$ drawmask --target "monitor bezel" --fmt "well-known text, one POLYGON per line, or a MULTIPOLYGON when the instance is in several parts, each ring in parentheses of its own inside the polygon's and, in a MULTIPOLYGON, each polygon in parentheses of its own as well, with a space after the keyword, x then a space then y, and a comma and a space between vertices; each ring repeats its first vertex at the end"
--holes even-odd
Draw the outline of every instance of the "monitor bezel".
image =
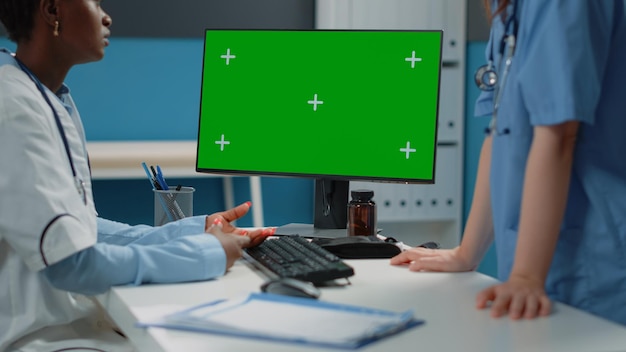
POLYGON ((443 53, 443 30, 429 29, 256 29, 208 28, 204 30, 200 93, 198 127, 195 168, 198 173, 216 174, 230 176, 255 176, 301 178, 318 179, 344 181, 363 181, 387 183, 424 184, 435 184, 438 137, 439 121, 439 110, 443 53), (282 172, 247 170, 235 170, 199 167, 200 137, 200 129, 202 117, 202 92, 204 85, 204 70, 206 47, 207 44, 206 37, 207 32, 216 32, 218 31, 269 31, 292 32, 402 32, 435 32, 440 33, 439 58, 439 68, 438 87, 434 135, 432 177, 429 179, 400 177, 402 178, 353 175, 321 174, 312 173, 282 172))

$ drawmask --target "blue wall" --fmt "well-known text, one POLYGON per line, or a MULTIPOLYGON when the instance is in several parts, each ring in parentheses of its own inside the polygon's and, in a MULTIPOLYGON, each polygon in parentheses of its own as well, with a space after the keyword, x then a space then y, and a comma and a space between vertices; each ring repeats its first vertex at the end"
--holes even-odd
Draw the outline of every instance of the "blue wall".
POLYGON ((68 76, 67 82, 82 114, 88 139, 93 140, 191 140, 196 138, 200 88, 201 81, 200 76, 203 46, 201 39, 135 39, 120 38, 112 39, 104 60, 75 67, 68 76))
MULTIPOLYGON (((203 45, 201 39, 153 39, 113 38, 106 54, 106 58, 99 62, 76 66, 66 79, 82 115, 88 140, 192 140, 196 138, 199 102, 201 65, 203 45)), ((145 180, 94 181, 94 195, 101 216, 133 224, 142 223, 152 224, 153 202, 152 193, 145 180)), ((262 178, 263 202, 266 223, 279 225, 292 222, 311 223, 313 216, 313 180, 282 178, 262 178)), ((464 215, 468 212, 471 200, 479 151, 483 137, 483 130, 489 119, 473 117, 473 103, 479 92, 473 83, 473 73, 475 68, 484 63, 485 42, 469 42, 467 48, 467 64, 465 156, 464 215)), ((223 199, 221 181, 217 178, 170 179, 171 184, 183 184, 195 187, 194 210, 196 214, 208 213, 223 210, 223 199)), ((236 203, 249 200, 249 189, 246 178, 234 178, 236 203)), ((493 276, 496 271, 495 257, 492 248, 478 270, 493 276)), ((14 50, 14 44, 0 38, 0 46, 14 50)), ((252 225, 251 216, 247 216, 238 223, 242 226, 252 225)), ((224 123, 238 123, 225 120, 224 123)))

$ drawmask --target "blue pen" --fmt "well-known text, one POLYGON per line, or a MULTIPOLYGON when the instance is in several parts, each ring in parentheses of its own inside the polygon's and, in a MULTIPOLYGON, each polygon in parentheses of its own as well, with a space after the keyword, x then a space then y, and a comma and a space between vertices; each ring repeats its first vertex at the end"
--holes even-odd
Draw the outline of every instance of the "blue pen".
MULTIPOLYGON (((161 189, 160 188, 157 181, 153 178, 149 169, 145 162, 142 162, 141 164, 146 174, 151 185, 153 190, 157 189, 161 189)), ((170 221, 176 220, 175 219, 171 212, 170 212, 165 200, 162 198, 161 194, 158 198, 163 208, 165 213, 170 221)))
POLYGON ((141 164, 147 176, 153 190, 157 188, 156 185, 156 183, 149 170, 148 167, 145 162, 142 162, 141 164))
POLYGON ((161 186, 164 190, 169 190, 169 186, 167 184, 165 180, 161 169, 159 165, 156 166, 157 171, 156 175, 157 179, 157 181, 161 186))

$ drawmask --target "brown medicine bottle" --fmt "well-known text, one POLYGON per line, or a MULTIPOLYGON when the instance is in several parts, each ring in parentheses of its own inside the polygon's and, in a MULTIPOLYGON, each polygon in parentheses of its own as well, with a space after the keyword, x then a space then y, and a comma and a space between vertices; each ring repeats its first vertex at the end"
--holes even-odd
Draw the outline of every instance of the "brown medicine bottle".
POLYGON ((372 200, 374 193, 372 190, 360 189, 351 191, 352 200, 348 204, 348 236, 375 236, 377 232, 377 226, 376 203, 372 200))

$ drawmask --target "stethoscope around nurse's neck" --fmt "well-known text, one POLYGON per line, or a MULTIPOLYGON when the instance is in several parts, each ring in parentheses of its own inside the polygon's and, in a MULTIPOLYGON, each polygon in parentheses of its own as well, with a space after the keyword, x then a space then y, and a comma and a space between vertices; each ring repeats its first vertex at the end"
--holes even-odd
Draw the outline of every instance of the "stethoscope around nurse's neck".
POLYGON ((515 50, 518 26, 517 21, 517 0, 513 5, 513 12, 506 22, 503 36, 499 44, 499 52, 501 57, 500 66, 504 60, 504 67, 501 71, 503 75, 499 75, 495 68, 493 51, 494 47, 493 28, 492 30, 491 47, 489 51, 489 58, 487 63, 477 69, 474 77, 476 85, 483 91, 494 91, 494 104, 492 116, 488 127, 484 128, 487 135, 502 135, 509 134, 510 130, 506 127, 498 131, 497 124, 497 116, 500 105, 502 91, 506 83, 515 50))
POLYGON ((59 116, 48 96, 43 85, 25 65, 15 55, 14 58, 20 67, 29 77, 35 84, 52 111, 54 116, 55 122, 63 142, 74 180, 76 189, 84 204, 87 205, 87 198, 85 188, 85 182, 79 177, 74 164, 66 135, 59 116))

